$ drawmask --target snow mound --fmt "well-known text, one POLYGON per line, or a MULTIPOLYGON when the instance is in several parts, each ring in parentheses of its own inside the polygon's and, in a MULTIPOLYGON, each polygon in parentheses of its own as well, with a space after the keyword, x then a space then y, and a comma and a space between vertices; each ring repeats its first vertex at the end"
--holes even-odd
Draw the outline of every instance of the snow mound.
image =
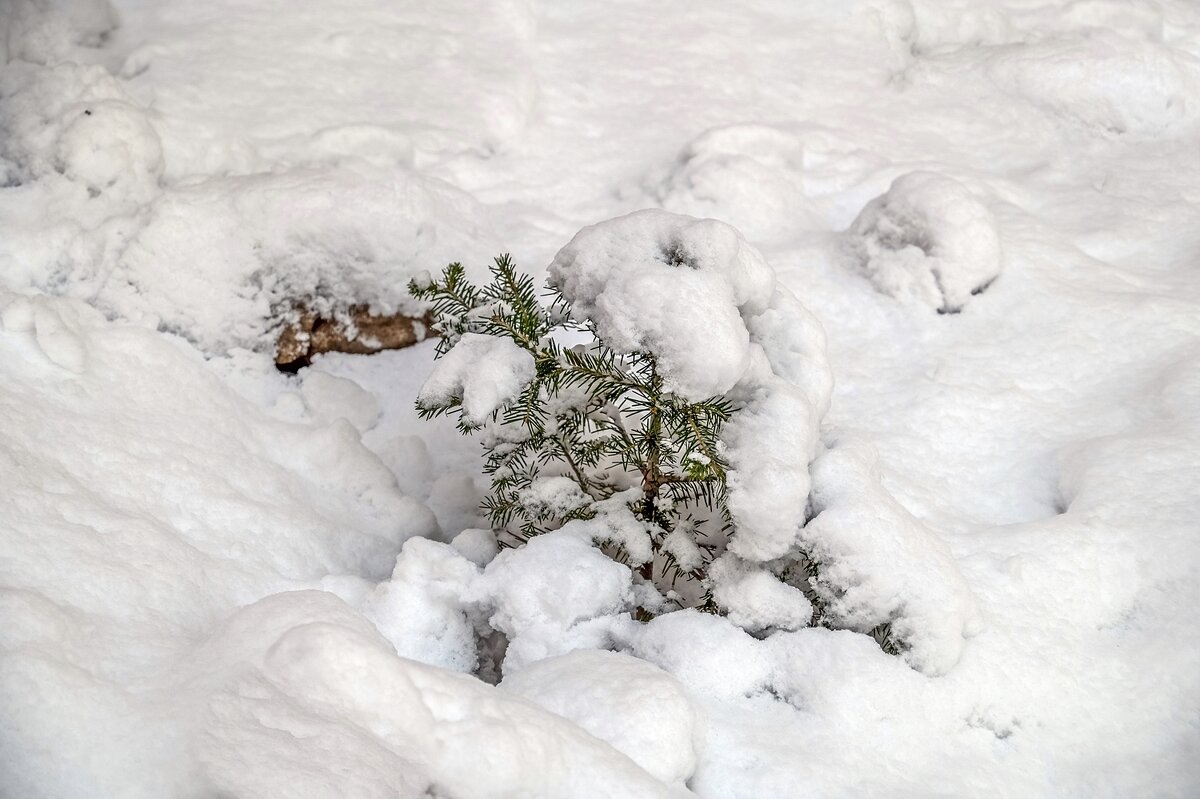
POLYGON ((520 548, 503 550, 488 565, 472 589, 471 599, 492 609, 489 624, 509 637, 510 643, 504 664, 505 673, 522 668, 528 663, 579 648, 604 648, 610 625, 630 621, 628 615, 633 606, 632 574, 628 567, 614 561, 594 547, 587 536, 566 528, 536 536, 520 548))
POLYGON ((453 796, 501 797, 517 795, 545 796, 662 797, 685 794, 667 787, 606 744, 558 716, 474 679, 398 658, 376 639, 339 624, 314 623, 289 630, 269 651, 264 666, 265 678, 311 714, 328 719, 353 719, 355 727, 368 731, 383 750, 425 767, 427 791, 435 786, 453 796))
POLYGON ((625 654, 596 650, 578 650, 540 661, 504 678, 499 687, 527 699, 553 713, 571 720, 588 732, 622 752, 656 778, 667 784, 681 784, 692 776, 696 766, 694 741, 697 714, 678 681, 654 665, 625 654))
POLYGON ((0 268, 8 288, 92 298, 106 284, 118 255, 141 224, 140 217, 146 203, 155 198, 163 165, 160 144, 148 114, 133 102, 121 85, 102 68, 68 63, 45 68, 24 62, 14 62, 0 69, 0 217, 6 229, 0 239, 0 268))
POLYGON ((856 265, 878 290, 899 300, 927 305, 942 313, 960 312, 973 295, 983 292, 998 276, 1002 267, 1002 249, 993 213, 960 182, 931 172, 912 172, 896 178, 886 192, 866 205, 845 234, 845 245, 856 265))
POLYGON ((140 203, 153 197, 164 165, 159 139, 144 110, 138 107, 117 80, 101 67, 67 63, 48 68, 17 62, 0 73, 0 155, 8 164, 10 185, 60 175, 88 190, 93 198, 103 193, 111 200, 140 203))
POLYGON ((813 606, 800 590, 779 580, 775 575, 765 569, 747 563, 731 555, 726 555, 713 562, 708 573, 712 586, 713 599, 724 610, 731 621, 747 631, 756 632, 767 630, 795 630, 805 627, 812 620, 813 606))
POLYGON ((407 280, 431 265, 482 255, 475 218, 477 205, 471 197, 440 181, 403 170, 354 173, 329 169, 222 179, 168 191, 150 208, 144 226, 130 238, 97 302, 123 317, 157 319, 161 326, 189 338, 207 352, 222 352, 234 347, 262 350, 273 347, 276 328, 299 301, 320 315, 335 318, 352 305, 368 305, 372 312, 420 314, 420 307, 407 293, 407 280))
POLYGON ((966 638, 979 632, 981 621, 975 598, 945 542, 897 502, 881 483, 875 453, 864 445, 846 444, 827 452, 813 464, 815 518, 805 527, 802 536, 807 553, 821 566, 813 585, 824 601, 825 616, 834 625, 865 632, 884 622, 891 623, 893 636, 902 642, 904 659, 914 668, 931 675, 944 674, 959 661, 966 638))
POLYGON ((118 17, 109 0, 7 0, 0 8, 0 65, 18 60, 41 64, 51 64, 69 57, 78 46, 95 47, 118 25, 118 17))
POLYGON ((621 642, 632 654, 669 672, 697 696, 720 699, 740 698, 761 690, 770 683, 774 665, 760 642, 732 623, 730 619, 690 609, 686 609, 660 616, 645 624, 632 629, 621 642))
POLYGON ((237 612, 195 653, 185 688, 197 698, 199 723, 193 734, 200 778, 221 796, 276 795, 322 799, 349 796, 418 798, 433 795, 485 797, 524 796, 578 796, 663 797, 689 795, 663 784, 618 751, 565 719, 475 679, 398 657, 355 611, 329 593, 306 591, 274 595, 237 612))
POLYGON ((488 564, 498 553, 498 544, 495 532, 491 529, 475 528, 469 528, 463 530, 452 539, 451 546, 471 562, 482 568, 488 564))
POLYGON ((410 1, 382 4, 368 0, 349 0, 338 5, 338 17, 331 20, 324 0, 299 0, 289 5, 290 17, 282 19, 275 8, 227 0, 215 0, 202 6, 175 4, 155 10, 155 38, 130 52, 119 71, 133 94, 159 111, 168 177, 172 182, 194 175, 242 175, 296 168, 372 163, 392 167, 413 160, 419 167, 445 154, 492 154, 519 142, 539 94, 531 63, 536 19, 533 5, 525 0, 507 0, 482 7, 464 0, 429 5, 410 1))
POLYGON ((739 229, 751 239, 766 239, 799 229, 823 228, 822 221, 807 199, 802 175, 805 167, 805 151, 798 137, 781 129, 763 125, 742 124, 711 129, 690 142, 680 154, 669 173, 654 190, 664 209, 678 213, 721 219, 739 229))
POLYGON ((475 670, 478 658, 476 628, 482 620, 464 599, 481 570, 451 546, 424 538, 414 538, 406 542, 389 580, 379 584, 366 603, 365 612, 401 656, 451 670, 470 673, 475 670))
POLYGON ((1110 32, 1098 32, 1090 37, 1037 43, 992 54, 986 69, 991 79, 1008 92, 1028 99, 1042 110, 1103 134, 1148 137, 1191 131, 1200 117, 1200 58, 1158 42, 1130 40, 1110 32))
POLYGON ((742 314, 751 315, 768 305, 775 282, 773 269, 732 227, 713 219, 702 220, 655 210, 646 210, 583 228, 555 257, 549 268, 550 280, 572 305, 577 316, 594 322, 601 341, 619 352, 651 351, 659 357, 660 372, 668 389, 695 402, 730 391, 750 366, 751 343, 742 314))
POLYGON ((510 339, 467 332, 436 364, 418 395, 418 402, 430 406, 443 405, 455 398, 462 399, 463 421, 469 424, 483 424, 498 410, 516 398, 535 373, 534 358, 529 352, 510 339))
POLYGON ((233 609, 274 592, 311 585, 331 575, 380 580, 405 539, 436 532, 430 511, 398 490, 394 478, 344 420, 319 428, 278 422, 237 394, 186 344, 148 329, 112 324, 84 304, 63 298, 0 297, 0 411, 7 422, 0 431, 0 480, 4 481, 6 510, 0 522, 5 553, 0 562, 0 603, 8 623, 0 637, 0 707, 5 718, 17 720, 0 731, 6 789, 23 796, 174 795, 195 782, 187 732, 197 708, 175 689, 179 664, 188 662, 190 649, 233 609))

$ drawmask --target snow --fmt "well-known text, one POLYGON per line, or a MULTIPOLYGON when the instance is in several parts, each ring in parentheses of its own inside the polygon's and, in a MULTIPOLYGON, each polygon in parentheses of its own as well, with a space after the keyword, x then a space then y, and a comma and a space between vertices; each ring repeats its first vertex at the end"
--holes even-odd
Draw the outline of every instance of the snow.
POLYGON ((528 488, 522 490, 520 497, 521 503, 535 513, 541 515, 561 517, 586 506, 589 500, 575 480, 565 476, 545 476, 537 478, 528 488))
MULTIPOLYGON (((393 796, 1194 796, 1200 791, 1199 548, 1200 358, 1196 253, 1200 251, 1200 10, 1190 0, 820 0, 798 3, 468 2, 11 0, 0 5, 0 586, 0 795, 26 797, 393 796), (683 610, 636 622, 646 585, 600 549, 637 534, 615 513, 502 551, 479 513, 479 450, 446 420, 420 421, 412 403, 434 367, 432 342, 373 356, 324 355, 294 377, 273 370, 274 335, 301 302, 334 316, 353 306, 412 313, 407 280, 460 260, 475 277, 502 251, 535 277, 561 280, 616 343, 665 347, 678 391, 733 394, 747 413, 727 434, 741 535, 716 571, 728 617, 683 610), (886 620, 902 651, 890 655, 861 631, 886 620), (801 589, 844 631, 807 626, 801 589), (811 585, 792 573, 799 547, 822 563, 811 585)), ((475 358, 444 383, 485 416, 511 396, 491 381, 521 374, 514 353, 475 358)))
POLYGON ((974 597, 944 541, 903 508, 880 483, 877 458, 868 447, 844 441, 815 462, 813 502, 817 514, 802 533, 808 554, 822 565, 814 586, 825 601, 825 613, 840 626, 867 632, 886 621, 892 624, 892 634, 904 643, 904 659, 924 673, 943 674, 959 662, 966 637, 979 633, 981 622, 974 597))
POLYGON ((314 369, 308 369, 303 376, 300 394, 310 418, 318 423, 327 424, 338 418, 344 418, 361 432, 367 432, 379 417, 379 404, 376 398, 352 380, 342 378, 314 369))
POLYGON ((285 796, 333 797, 346 790, 365 796, 417 796, 441 793, 487 797, 519 795, 597 795, 666 797, 677 795, 612 747, 562 718, 475 679, 397 657, 373 629, 348 606, 324 592, 294 592, 276 595, 240 611, 202 648, 196 666, 205 668, 199 682, 217 683, 197 739, 208 787, 227 795, 282 791, 285 796), (338 764, 355 757, 356 772, 344 776, 338 764))
POLYGON ((606 640, 608 626, 628 620, 628 613, 632 608, 632 575, 628 568, 611 560, 594 547, 591 541, 576 528, 565 528, 533 538, 524 547, 502 551, 488 566, 469 596, 490 609, 489 625, 509 637, 510 642, 504 665, 506 673, 531 662, 606 640))
POLYGON ((461 399, 463 420, 470 424, 483 424, 494 413, 516 398, 524 387, 534 376, 534 359, 530 353, 511 340, 477 333, 466 333, 438 362, 418 394, 418 401, 430 406, 445 404, 452 399, 461 399))
POLYGON ((770 266, 732 227, 715 220, 701 220, 654 210, 647 210, 587 227, 559 251, 549 269, 550 280, 571 304, 577 317, 594 323, 599 339, 618 353, 645 351, 655 353, 666 389, 694 402, 731 391, 750 363, 750 338, 742 316, 764 305, 775 280, 770 266))
POLYGON ((477 664, 475 611, 462 601, 480 568, 449 545, 415 537, 404 544, 390 579, 380 584, 366 601, 365 612, 399 655, 455 671, 473 672, 477 664))
POLYGON ((551 712, 571 720, 596 737, 607 742, 665 784, 682 784, 693 775, 696 763, 694 744, 696 714, 691 701, 676 679, 666 672, 638 658, 615 652, 591 650, 577 650, 566 654, 541 660, 505 678, 499 687, 527 699, 551 712))
POLYGON ((451 542, 451 546, 470 561, 481 567, 491 561, 498 553, 498 545, 495 534, 491 529, 475 528, 468 528, 457 534, 451 542))
POLYGON ((727 613, 727 617, 736 625, 753 633, 771 629, 796 630, 807 626, 813 615, 812 605, 800 589, 782 582, 771 572, 743 561, 730 553, 714 561, 709 570, 713 598, 727 613))
POLYGON ((942 313, 958 313, 973 295, 981 293, 1000 275, 1003 256, 994 216, 963 185, 954 180, 929 172, 912 172, 895 179, 886 193, 867 204, 847 232, 847 246, 860 269, 881 292, 905 301, 924 303, 942 313))
POLYGON ((817 452, 821 416, 829 402, 832 380, 825 358, 825 335, 820 325, 787 288, 777 286, 773 268, 734 228, 720 221, 647 209, 586 227, 558 252, 548 270, 550 283, 560 290, 578 318, 591 322, 600 341, 618 353, 652 352, 665 389, 693 402, 727 394, 738 407, 721 438, 730 465, 728 506, 737 530, 729 548, 742 558, 764 561, 783 557, 793 545, 803 519, 809 488, 808 464, 817 452))
POLYGON ((72 49, 80 45, 95 46, 118 25, 118 17, 109 0, 79 0, 75 2, 55 2, 51 0, 13 0, 0 10, 0 17, 5 35, 0 38, 0 61, 19 59, 39 64, 47 64, 70 55, 72 49))

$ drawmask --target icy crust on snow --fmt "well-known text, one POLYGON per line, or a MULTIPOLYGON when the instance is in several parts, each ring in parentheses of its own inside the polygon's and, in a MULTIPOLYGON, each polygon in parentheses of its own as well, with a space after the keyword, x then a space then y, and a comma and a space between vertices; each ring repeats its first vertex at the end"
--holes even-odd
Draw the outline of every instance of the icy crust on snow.
POLYGON ((533 379, 535 371, 534 359, 531 353, 509 339, 467 332, 436 364, 418 395, 418 403, 432 407, 442 406, 454 399, 461 399, 463 420, 470 424, 483 424, 498 410, 516 398, 527 383, 533 379))
POLYGON ((866 205, 846 233, 846 245, 856 265, 879 291, 901 300, 927 305, 941 313, 957 313, 974 295, 984 291, 998 276, 1002 267, 1002 251, 994 217, 987 207, 957 180, 929 172, 912 172, 896 178, 886 192, 866 205))
POLYGON ((981 620, 974 596, 946 544, 891 496, 880 481, 876 454, 867 445, 845 443, 826 452, 813 463, 813 504, 817 514, 801 531, 805 550, 821 567, 812 583, 823 600, 826 619, 836 626, 866 632, 887 621, 891 624, 893 637, 902 643, 904 659, 914 668, 931 675, 944 674, 961 659, 965 638, 980 632, 981 620))
POLYGON ((820 419, 828 407, 833 378, 825 356, 825 334, 817 321, 787 289, 777 284, 771 265, 733 227, 713 219, 699 219, 658 210, 644 210, 584 228, 556 256, 548 269, 551 283, 560 289, 579 317, 593 322, 600 340, 619 352, 654 352, 666 388, 692 401, 726 394, 742 407, 727 425, 722 441, 731 465, 729 507, 738 529, 729 548, 744 560, 766 561, 781 557, 791 549, 804 516, 809 490, 808 464, 819 445, 820 419))

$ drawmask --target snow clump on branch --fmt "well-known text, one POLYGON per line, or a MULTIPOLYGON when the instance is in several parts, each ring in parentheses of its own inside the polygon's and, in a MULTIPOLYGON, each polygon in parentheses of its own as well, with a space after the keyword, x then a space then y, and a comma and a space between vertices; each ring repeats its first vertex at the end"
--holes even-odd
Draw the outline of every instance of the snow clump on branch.
POLYGON ((549 268, 550 282, 559 289, 581 319, 591 320, 602 343, 621 353, 648 351, 656 354, 666 387, 691 401, 723 394, 742 407, 727 426, 722 441, 732 468, 729 477, 729 508, 737 529, 729 549, 746 560, 762 562, 782 557, 792 549, 802 525, 810 486, 808 467, 819 446, 820 419, 828 408, 832 382, 822 327, 792 294, 780 284, 765 258, 728 224, 655 210, 645 210, 584 228, 557 255, 549 268))

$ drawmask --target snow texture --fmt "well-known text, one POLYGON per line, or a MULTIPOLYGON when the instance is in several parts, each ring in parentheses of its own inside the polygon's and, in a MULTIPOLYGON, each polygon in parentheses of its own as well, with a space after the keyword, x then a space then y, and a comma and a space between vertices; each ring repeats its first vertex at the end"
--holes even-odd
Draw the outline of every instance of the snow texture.
POLYGON ((12 0, 0 3, 0 712, 0 796, 40 798, 529 796, 1192 797, 1200 794, 1199 672, 1200 298, 1194 261, 1200 249, 1200 10, 1192 0, 863 0, 753 3, 495 2, 12 0), (672 348, 664 317, 695 301, 709 314, 671 320, 702 345, 673 353, 679 388, 729 392, 750 411, 726 441, 741 473, 763 489, 737 507, 746 535, 719 590, 739 594, 738 574, 781 573, 797 586, 795 546, 822 560, 810 595, 849 630, 794 626, 801 603, 745 592, 749 633, 729 618, 687 610, 635 622, 645 586, 596 548, 604 534, 634 534, 617 515, 502 553, 479 513, 479 450, 445 420, 419 421, 412 402, 432 366, 433 343, 367 357, 327 354, 294 377, 277 374, 269 351, 299 301, 328 316, 354 305, 410 313, 407 279, 460 260, 476 278, 501 251, 535 274, 584 226, 649 207, 709 220, 646 215, 586 236, 615 248, 578 275, 614 338, 672 348), (860 631, 884 620, 907 648, 897 658, 860 631))
POLYGON ((441 406, 454 399, 461 399, 463 420, 470 424, 483 424, 497 411, 516 398, 527 383, 534 378, 535 366, 533 356, 510 339, 467 332, 437 363, 419 393, 417 401, 430 406, 441 406))
POLYGON ((519 549, 504 550, 491 561, 470 597, 492 609, 489 621, 492 627, 508 636, 510 643, 504 666, 506 674, 531 662, 579 648, 593 648, 607 639, 609 623, 617 622, 633 608, 632 575, 627 567, 613 561, 594 547, 589 539, 574 528, 565 528, 535 537, 519 549))
POLYGON ((499 687, 525 698, 553 713, 571 720, 593 735, 607 742, 664 783, 680 785, 692 776, 696 765, 694 742, 698 714, 678 681, 666 672, 640 659, 614 652, 590 650, 577 650, 563 655, 542 660, 506 677, 499 687))
POLYGON ((769 302, 775 275, 762 256, 729 225, 649 209, 587 227, 578 233, 556 256, 549 269, 551 284, 561 290, 579 318, 592 321, 602 342, 618 352, 650 352, 656 355, 666 388, 693 402, 729 392, 750 366, 751 341, 742 314, 751 315, 769 302))
POLYGON ((882 292, 898 299, 927 305, 942 313, 959 313, 972 296, 983 292, 999 275, 1002 265, 1002 250, 994 216, 966 187, 953 179, 927 172, 913 172, 895 179, 886 193, 867 204, 847 232, 847 245, 863 274, 882 292))
POLYGON ((798 588, 782 582, 768 570, 744 562, 732 555, 726 555, 711 563, 708 573, 712 586, 713 599, 733 623, 751 632, 770 630, 796 630, 807 626, 814 614, 811 603, 798 588))
POLYGON ((814 465, 814 505, 818 514, 802 531, 806 552, 821 565, 815 584, 825 603, 825 614, 837 625, 867 632, 880 623, 891 622, 893 634, 906 645, 905 659, 916 668, 928 674, 944 674, 960 660, 965 638, 979 632, 980 620, 975 600, 953 557, 941 539, 895 501, 880 482, 877 462, 869 447, 843 444, 823 455, 814 465))

